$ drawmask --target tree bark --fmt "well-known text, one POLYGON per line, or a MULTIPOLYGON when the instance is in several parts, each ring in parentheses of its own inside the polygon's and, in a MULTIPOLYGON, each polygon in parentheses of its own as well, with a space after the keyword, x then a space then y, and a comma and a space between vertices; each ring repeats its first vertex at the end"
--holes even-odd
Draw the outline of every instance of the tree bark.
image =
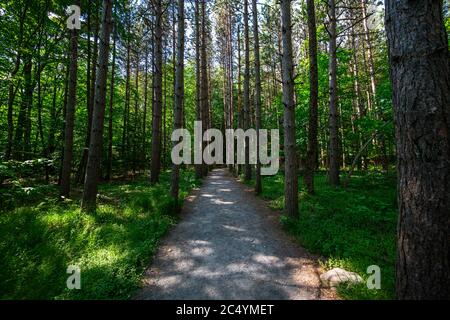
POLYGON ((162 102, 162 68, 163 64, 162 61, 163 57, 162 48, 162 19, 163 12, 161 0, 155 0, 154 3, 156 12, 155 31, 155 80, 154 84, 155 88, 155 100, 152 125, 152 149, 151 172, 151 177, 150 179, 153 184, 158 182, 161 168, 161 124, 162 102))
POLYGON ((113 149, 113 109, 114 101, 115 79, 116 56, 117 48, 117 25, 115 21, 114 26, 114 38, 113 51, 112 64, 110 86, 109 109, 108 137, 108 160, 107 164, 106 181, 110 181, 112 174, 113 149))
MULTIPOLYGON (((244 95, 243 99, 244 105, 244 129, 246 130, 250 128, 250 61, 249 50, 250 52, 249 43, 249 31, 248 4, 248 0, 244 0, 244 58, 245 62, 244 79, 244 95)), ((248 181, 252 179, 252 172, 250 163, 249 144, 248 138, 245 143, 245 156, 244 175, 244 179, 248 181)))
POLYGON ((309 194, 314 194, 314 174, 316 167, 318 148, 318 73, 317 50, 317 36, 316 21, 314 0, 307 0, 308 29, 309 37, 309 58, 310 68, 309 72, 310 84, 309 119, 308 142, 305 174, 304 179, 307 190, 309 194))
MULTIPOLYGON (((209 126, 209 102, 208 69, 207 46, 207 32, 206 25, 207 21, 206 12, 206 0, 202 0, 201 5, 202 22, 201 23, 201 63, 201 99, 202 119, 203 135, 209 126)), ((205 164, 203 164, 202 169, 202 173, 203 177, 206 177, 208 173, 208 166, 205 164)), ((203 143, 203 149, 207 148, 206 147, 206 142, 203 143)))
POLYGON ((98 69, 95 88, 95 100, 93 111, 93 119, 91 135, 84 187, 82 202, 82 207, 83 211, 90 211, 95 210, 96 206, 97 186, 101 161, 102 148, 103 128, 106 99, 106 83, 108 68, 109 48, 112 25, 112 12, 113 0, 103 0, 103 8, 102 25, 100 41, 100 48, 98 56, 98 69))
POLYGON ((449 217, 450 197, 450 77, 447 36, 442 15, 442 1, 432 1, 386 0, 386 28, 388 40, 396 131, 398 184, 398 205, 399 209, 397 253, 396 293, 398 299, 450 299, 450 221, 449 217))
POLYGON ((328 13, 330 21, 329 30, 330 39, 329 42, 329 55, 330 59, 329 64, 329 90, 330 96, 329 107, 330 111, 329 120, 330 139, 329 152, 329 173, 328 180, 331 185, 336 186, 340 184, 340 164, 339 139, 340 141, 339 132, 338 96, 337 87, 337 28, 336 5, 335 0, 328 0, 328 13))
MULTIPOLYGON (((73 152, 74 126, 76 102, 77 82, 78 54, 78 29, 74 29, 70 31, 70 63, 69 76, 68 93, 65 116, 65 129, 64 150, 62 168, 61 176, 60 195, 62 197, 68 198, 70 195, 70 189, 73 152)), ((80 1, 76 1, 76 5, 80 6, 80 1)))
POLYGON ((89 78, 87 90, 89 92, 88 109, 88 125, 86 134, 85 145, 79 167, 78 172, 78 182, 82 182, 85 177, 90 143, 90 136, 92 129, 93 113, 95 93, 95 85, 97 70, 98 45, 99 35, 99 19, 100 19, 99 15, 98 0, 95 0, 95 27, 94 44, 92 58, 91 75, 88 75, 89 78))
MULTIPOLYGON (((177 56, 175 80, 175 88, 174 123, 174 130, 181 129, 183 125, 183 112, 184 90, 184 36, 185 27, 184 10, 184 0, 178 0, 178 26, 177 49, 177 56)), ((176 209, 179 210, 179 191, 180 169, 180 165, 173 164, 171 186, 171 195, 175 201, 176 209)), ((178 144, 174 141, 174 145, 178 144)))
POLYGON ((257 161, 255 175, 255 193, 259 195, 262 191, 261 168, 259 153, 260 148, 259 133, 261 129, 261 82, 260 59, 259 32, 258 27, 258 16, 257 5, 256 0, 252 0, 253 20, 254 46, 254 56, 255 78, 255 95, 254 99, 255 109, 255 124, 257 135, 257 161))
MULTIPOLYGON (((200 11, 199 0, 195 0, 195 49, 196 71, 196 121, 201 121, 202 117, 201 102, 200 96, 201 92, 201 74, 200 51, 200 11)), ((203 164, 195 164, 195 171, 197 179, 201 179, 203 175, 203 164)))
POLYGON ((291 10, 291 0, 281 0, 282 31, 282 41, 283 45, 282 66, 283 99, 284 111, 284 142, 285 164, 285 213, 289 218, 298 219, 299 212, 298 207, 298 179, 295 137, 295 113, 294 90, 294 71, 292 45, 292 33, 291 10))

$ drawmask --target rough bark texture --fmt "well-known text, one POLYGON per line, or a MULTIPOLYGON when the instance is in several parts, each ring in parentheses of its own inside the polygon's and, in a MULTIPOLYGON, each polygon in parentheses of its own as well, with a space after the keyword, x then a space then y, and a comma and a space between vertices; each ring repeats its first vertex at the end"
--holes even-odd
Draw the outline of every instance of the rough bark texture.
POLYGON ((255 122, 257 134, 257 161, 255 175, 256 176, 255 183, 255 190, 256 194, 260 194, 262 191, 261 170, 261 166, 259 156, 260 143, 259 138, 259 131, 261 128, 261 86, 260 63, 260 55, 258 23, 258 18, 257 5, 256 0, 252 0, 253 20, 254 46, 254 56, 255 78, 255 95, 254 99, 255 107, 255 122))
POLYGON ((112 26, 112 12, 113 0, 103 0, 103 10, 102 25, 100 41, 100 48, 98 56, 98 69, 96 78, 94 106, 93 111, 93 119, 91 135, 84 188, 82 203, 82 209, 86 211, 90 211, 94 210, 96 206, 97 186, 98 181, 102 150, 103 128, 106 99, 106 88, 109 52, 110 37, 112 26))
POLYGON ((299 214, 298 205, 298 177, 295 138, 295 113, 294 90, 294 71, 292 45, 292 33, 291 10, 291 0, 282 0, 281 3, 282 25, 283 61, 282 73, 283 91, 284 117, 284 141, 285 163, 285 211, 286 215, 297 220, 299 214))
MULTIPOLYGON (((174 131, 183 127, 183 112, 184 90, 184 47, 185 35, 184 0, 178 0, 178 26, 177 49, 177 56, 175 80, 175 94, 174 117, 174 131)), ((172 169, 171 186, 171 195, 176 202, 177 210, 178 208, 179 190, 180 170, 180 166, 174 164, 172 169)), ((175 146, 178 142, 174 142, 175 146)))
POLYGON ((450 218, 450 76, 447 37, 443 22, 442 11, 442 1, 433 1, 387 0, 386 5, 386 27, 388 39, 396 128, 398 179, 398 204, 399 210, 397 256, 396 292, 399 299, 450 299, 450 294, 450 218))
POLYGON ((318 73, 317 50, 317 33, 316 26, 315 7, 314 0, 307 0, 308 29, 309 35, 309 42, 310 84, 309 119, 308 142, 305 174, 304 179, 307 190, 309 194, 314 194, 314 174, 316 167, 318 143, 318 73))
MULTIPOLYGON (((78 54, 78 33, 77 29, 73 29, 70 33, 71 34, 70 41, 70 65, 69 76, 68 93, 65 116, 65 129, 64 150, 62 166, 60 191, 60 195, 64 197, 69 197, 70 193, 70 188, 72 163, 73 153, 74 125, 76 101, 77 80, 78 54)), ((76 1, 76 5, 80 6, 80 1, 76 1)))
POLYGON ((328 178, 330 184, 335 186, 339 185, 339 181, 340 167, 339 163, 341 158, 339 154, 339 123, 338 106, 337 77, 337 30, 336 7, 335 0, 329 0, 328 5, 329 12, 328 13, 330 21, 329 30, 329 34, 330 38, 329 43, 329 53, 330 57, 329 66, 329 90, 330 96, 329 107, 330 111, 329 118, 330 141, 329 150, 329 174, 328 178))
MULTIPOLYGON (((244 105, 244 129, 246 130, 250 128, 250 72, 249 39, 248 6, 248 0, 244 0, 244 57, 245 62, 244 79, 244 95, 243 99, 244 105)), ((252 173, 251 170, 251 166, 249 162, 250 155, 249 154, 249 141, 247 140, 245 144, 245 154, 244 177, 246 181, 251 180, 252 173)))
POLYGON ((155 31, 155 79, 154 83, 155 91, 155 96, 152 126, 152 149, 151 172, 151 183, 155 183, 159 181, 159 178, 161 166, 161 137, 162 91, 162 69, 163 65, 162 61, 163 57, 162 46, 162 17, 163 13, 162 2, 161 0, 156 0, 154 3, 156 12, 155 31))

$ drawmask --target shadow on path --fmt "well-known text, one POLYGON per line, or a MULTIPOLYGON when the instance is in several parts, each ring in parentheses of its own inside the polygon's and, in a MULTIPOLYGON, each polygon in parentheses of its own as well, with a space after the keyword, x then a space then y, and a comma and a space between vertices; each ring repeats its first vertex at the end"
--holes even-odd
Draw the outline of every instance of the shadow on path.
POLYGON ((284 299, 322 299, 315 257, 300 248, 289 238, 268 218, 274 214, 263 201, 255 197, 246 186, 240 183, 223 168, 211 172, 201 188, 193 193, 185 202, 181 221, 162 242, 150 268, 146 272, 142 288, 134 299, 269 299, 273 300, 284 299))

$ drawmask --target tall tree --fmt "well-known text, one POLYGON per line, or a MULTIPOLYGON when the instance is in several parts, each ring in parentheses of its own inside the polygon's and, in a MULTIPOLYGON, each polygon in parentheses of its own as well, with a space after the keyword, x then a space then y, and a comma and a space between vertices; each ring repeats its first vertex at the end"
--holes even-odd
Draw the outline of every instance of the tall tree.
POLYGON ((316 167, 318 147, 318 88, 319 84, 318 79, 317 44, 317 35, 316 22, 315 5, 314 0, 307 0, 308 31, 309 37, 308 39, 309 43, 309 71, 310 87, 309 110, 308 142, 306 164, 304 179, 307 190, 309 194, 314 194, 314 174, 316 167))
MULTIPOLYGON (((85 145, 83 151, 82 157, 79 165, 77 181, 81 183, 85 177, 90 143, 91 139, 90 136, 92 129, 93 113, 95 94, 95 85, 97 70, 98 46, 100 28, 99 5, 99 0, 92 1, 95 5, 95 29, 94 40, 93 53, 88 57, 92 59, 90 69, 89 69, 91 73, 87 75, 88 79, 86 91, 87 89, 88 93, 88 109, 87 107, 88 115, 88 124, 86 132, 85 145)), ((90 36, 87 42, 90 43, 90 36)), ((89 4, 88 7, 90 9, 91 4, 89 4)), ((90 28, 90 21, 88 25, 90 28)))
POLYGON ((7 115, 8 125, 8 131, 7 146, 5 156, 5 160, 10 160, 12 154, 13 148, 14 122, 13 120, 14 106, 14 102, 17 91, 19 87, 14 88, 14 80, 20 68, 22 53, 22 48, 24 36, 24 30, 25 20, 27 16, 27 13, 29 6, 28 2, 26 2, 20 14, 19 19, 18 39, 17 44, 17 51, 13 69, 9 75, 10 81, 8 92, 8 111, 7 115))
POLYGON ((254 46, 254 56, 255 78, 255 94, 254 98, 255 110, 255 121, 257 136, 257 161, 255 175, 256 178, 255 183, 255 190, 256 194, 260 194, 262 192, 261 167, 259 153, 260 148, 259 133, 261 126, 261 81, 260 58, 259 31, 258 26, 258 15, 257 4, 256 0, 252 0, 253 20, 254 46))
MULTIPOLYGON (((184 0, 178 0, 178 26, 177 49, 177 58, 175 84, 174 126, 174 130, 181 129, 183 125, 183 112, 184 90, 184 53, 185 29, 184 6, 184 0)), ((178 210, 179 189, 180 169, 179 165, 173 164, 171 186, 171 195, 176 202, 176 206, 178 210)))
POLYGON ((340 138, 339 131, 338 97, 337 84, 337 27, 336 4, 336 0, 328 0, 328 8, 329 26, 328 30, 330 39, 329 40, 329 95, 330 93, 329 108, 330 111, 329 118, 330 141, 329 146, 329 174, 328 178, 330 184, 335 186, 339 185, 340 179, 340 154, 339 150, 340 146, 339 142, 340 138))
POLYGON ((84 187, 82 202, 82 210, 89 211, 95 210, 96 206, 97 188, 101 160, 104 118, 106 99, 106 87, 108 67, 110 38, 112 27, 112 14, 113 0, 103 0, 103 6, 102 23, 100 41, 100 48, 98 56, 98 69, 96 77, 94 106, 93 111, 93 119, 91 135, 84 187))
MULTIPOLYGON (((65 114, 65 127, 64 150, 62 166, 60 189, 60 195, 67 198, 70 194, 70 188, 73 152, 74 126, 75 112, 76 102, 77 80, 78 56, 78 30, 74 28, 70 32, 70 65, 69 74, 68 93, 65 114)), ((76 1, 76 5, 80 6, 80 0, 76 1)))
POLYGON ((163 15, 162 0, 154 0, 155 16, 155 70, 154 91, 155 95, 154 102, 152 128, 152 148, 151 171, 151 178, 150 176, 151 183, 158 183, 161 167, 161 138, 162 104, 162 71, 163 66, 162 35, 162 25, 163 15))
POLYGON ((295 112, 294 89, 294 66, 293 61, 292 38, 291 5, 291 0, 281 0, 281 7, 282 33, 283 52, 282 59, 282 75, 283 93, 284 117, 284 142, 285 164, 285 211, 286 215, 297 220, 299 214, 298 205, 298 182, 297 161, 295 133, 295 112))
POLYGON ((108 182, 112 177, 113 144, 113 111, 115 83, 115 70, 116 66, 117 44, 117 25, 118 24, 114 23, 114 38, 113 49, 112 62, 111 75, 110 86, 109 109, 108 134, 107 166, 106 179, 108 182))
MULTIPOLYGON (((209 109, 209 92, 208 63, 207 48, 208 42, 207 27, 206 4, 206 0, 202 0, 201 5, 201 13, 202 17, 201 26, 201 51, 200 58, 201 72, 200 76, 201 80, 201 98, 202 126, 204 132, 208 129, 210 120, 209 109)), ((202 170, 203 176, 207 176, 208 172, 208 166, 204 164, 202 170)), ((203 149, 207 148, 206 147, 206 142, 204 142, 203 149)))
MULTIPOLYGON (((196 74, 196 121, 201 121, 202 117, 201 102, 200 94, 201 96, 201 75, 200 52, 200 38, 201 40, 200 31, 200 9, 199 0, 195 0, 195 62, 196 66, 195 70, 196 74)), ((201 179, 203 175, 203 164, 197 162, 195 165, 196 178, 201 179)))
POLYGON ((398 299, 448 299, 450 295, 450 277, 448 271, 450 267, 450 221, 449 217, 450 197, 450 76, 447 35, 442 16, 442 1, 430 1, 386 0, 386 29, 388 39, 396 130, 398 185, 398 203, 399 213, 398 226, 396 291, 398 299))
MULTIPOLYGON (((248 0, 244 0, 244 12, 243 16, 244 20, 244 58, 245 62, 244 71, 244 95, 243 100, 244 106, 244 129, 246 130, 250 128, 250 63, 250 59, 249 36, 249 23, 248 4, 248 0)), ((245 154, 244 177, 246 181, 251 180, 252 173, 251 169, 250 160, 250 155, 249 140, 247 139, 245 146, 245 154)))

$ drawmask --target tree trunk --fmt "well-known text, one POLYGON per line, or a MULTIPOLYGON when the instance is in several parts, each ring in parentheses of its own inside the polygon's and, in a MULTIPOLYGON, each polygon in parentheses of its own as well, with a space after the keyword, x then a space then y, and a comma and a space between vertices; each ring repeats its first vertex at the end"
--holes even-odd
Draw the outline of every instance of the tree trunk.
POLYGON ((398 200, 399 214, 398 227, 396 289, 397 299, 450 299, 450 221, 449 217, 450 197, 450 77, 447 36, 442 15, 442 1, 432 1, 386 0, 386 28, 388 40, 396 131, 398 178, 398 200))
POLYGON ((298 179, 296 151, 295 136, 295 114, 294 91, 294 71, 292 47, 292 33, 291 10, 291 0, 281 0, 282 29, 282 41, 283 45, 282 66, 283 97, 284 113, 284 142, 285 164, 285 214, 291 218, 298 219, 299 212, 298 207, 298 179))
MULTIPOLYGON (((195 49, 196 71, 196 121, 201 121, 202 117, 201 102, 200 96, 201 86, 201 75, 200 52, 200 11, 199 0, 195 0, 195 49)), ((203 175, 203 168, 202 170, 203 165, 195 163, 195 168, 196 178, 201 179, 203 175)))
POLYGON ((329 90, 330 96, 329 107, 330 111, 329 120, 330 137, 329 154, 329 174, 328 178, 331 185, 335 186, 339 185, 340 179, 339 174, 340 174, 339 133, 338 95, 337 88, 337 28, 336 7, 335 0, 329 0, 328 5, 329 12, 328 13, 330 20, 329 33, 330 37, 329 44, 329 54, 330 58, 329 65, 329 90))
POLYGON ((306 163, 306 167, 304 179, 307 190, 309 194, 314 194, 314 174, 316 167, 318 148, 318 73, 317 50, 317 36, 316 21, 314 0, 307 0, 308 27, 309 37, 310 84, 309 119, 307 156, 306 163))
POLYGON ((110 89, 109 110, 108 136, 108 160, 107 164, 106 181, 110 181, 112 174, 113 149, 113 105, 114 101, 115 79, 116 56, 117 46, 117 26, 114 22, 114 38, 113 51, 112 64, 110 89))
POLYGON ((157 183, 159 180, 161 165, 161 124, 162 102, 162 61, 163 57, 162 48, 162 19, 163 12, 161 0, 154 1, 156 14, 155 29, 155 80, 154 84, 155 88, 155 100, 152 125, 152 149, 151 172, 151 183, 157 183))
POLYGON ((134 117, 133 140, 132 144, 133 152, 133 179, 139 169, 138 156, 138 152, 137 148, 140 147, 137 137, 138 137, 139 110, 139 47, 136 48, 135 57, 136 61, 135 62, 135 77, 134 106, 134 117))
MULTIPOLYGON (((77 80, 78 56, 78 29, 74 29, 70 31, 70 64, 69 75, 68 96, 65 115, 65 129, 64 150, 62 168, 61 176, 60 195, 62 197, 68 198, 70 195, 70 189, 73 152, 74 125, 76 102, 77 80)), ((80 1, 76 1, 76 5, 80 6, 80 1)))
POLYGON ((85 177, 90 143, 90 136, 92 129, 93 113, 95 93, 95 85, 97 70, 98 45, 99 35, 99 15, 98 0, 95 0, 95 13, 96 11, 95 20, 95 27, 94 44, 92 58, 92 62, 91 73, 89 83, 90 87, 86 88, 89 92, 88 111, 88 125, 86 134, 85 145, 83 153, 78 172, 78 182, 82 182, 85 177))
POLYGON ((108 68, 109 48, 112 25, 112 12, 113 0, 103 0, 103 7, 102 26, 100 42, 100 48, 98 56, 98 70, 96 79, 95 92, 95 100, 93 112, 93 119, 86 173, 82 203, 82 208, 85 212, 95 210, 96 206, 97 186, 101 161, 102 148, 103 128, 106 99, 106 83, 108 68))
MULTIPOLYGON (((177 61, 175 79, 175 88, 174 123, 174 130, 181 129, 183 125, 183 112, 184 90, 184 36, 185 25, 184 12, 184 0, 178 0, 178 26, 177 49, 177 61)), ((177 211, 179 208, 179 190, 180 170, 180 166, 174 164, 172 169, 171 186, 171 195, 175 201, 177 211)), ((178 144, 174 141, 174 145, 178 144)))
MULTIPOLYGON (((243 99, 244 105, 244 129, 246 130, 250 128, 250 74, 249 35, 248 0, 244 0, 244 46, 245 44, 244 53, 245 59, 244 82, 244 95, 243 99)), ((252 179, 252 172, 250 163, 249 144, 249 139, 246 139, 245 146, 245 156, 244 175, 244 179, 248 181, 252 179)))
POLYGON ((141 164, 145 169, 146 167, 145 163, 146 163, 147 158, 147 120, 148 98, 148 48, 148 44, 146 44, 145 55, 145 67, 144 88, 144 100, 143 119, 142 136, 143 134, 142 143, 142 147, 141 164))
POLYGON ((16 127, 16 131, 14 143, 14 160, 22 160, 26 158, 24 153, 26 149, 23 144, 26 143, 24 136, 24 131, 26 131, 28 111, 30 108, 29 106, 32 102, 32 96, 33 92, 32 83, 32 62, 31 56, 26 58, 23 69, 24 79, 24 85, 25 89, 20 108, 16 127))
POLYGON ((260 62, 259 32, 258 27, 258 18, 257 5, 256 0, 252 0, 253 20, 254 46, 254 56, 255 78, 255 95, 254 99, 255 107, 255 120, 257 136, 257 161, 255 175, 255 193, 259 195, 262 191, 261 168, 259 153, 260 148, 259 133, 261 129, 261 85, 260 62))
MULTIPOLYGON (((206 25, 207 21, 206 12, 206 0, 202 0, 202 6, 201 8, 202 12, 201 35, 201 63, 201 98, 202 120, 203 134, 208 129, 209 125, 209 100, 208 71, 207 46, 207 40, 206 25)), ((203 164, 202 169, 202 175, 205 177, 208 173, 208 166, 205 164, 203 164)), ((203 149, 207 148, 206 147, 206 142, 203 143, 203 149)))
POLYGON ((7 145, 5 157, 6 160, 10 160, 13 150, 14 129, 13 114, 14 102, 17 91, 19 87, 14 88, 14 80, 20 68, 20 65, 22 53, 22 47, 24 32, 24 26, 25 20, 27 16, 28 6, 29 6, 27 2, 24 7, 21 15, 19 21, 18 40, 17 51, 17 55, 15 61, 14 68, 10 74, 10 82, 8 92, 8 111, 7 115, 8 125, 8 132, 7 145))
POLYGON ((121 156, 124 164, 125 177, 128 175, 128 164, 129 156, 128 158, 129 138, 129 132, 128 128, 129 124, 130 104, 131 94, 131 38, 131 8, 127 7, 127 23, 127 39, 126 48, 127 52, 126 61, 126 73, 125 96, 125 103, 123 115, 122 134, 121 156))
MULTIPOLYGON (((238 24, 237 35, 237 40, 238 42, 237 46, 238 54, 238 75, 237 73, 238 80, 237 78, 238 84, 238 90, 237 94, 238 94, 237 100, 238 128, 241 129, 244 127, 243 122, 244 124, 244 119, 242 103, 242 91, 241 70, 241 33, 240 24, 238 24)), ((236 167, 236 173, 237 177, 241 173, 242 167, 239 163, 236 167)))

